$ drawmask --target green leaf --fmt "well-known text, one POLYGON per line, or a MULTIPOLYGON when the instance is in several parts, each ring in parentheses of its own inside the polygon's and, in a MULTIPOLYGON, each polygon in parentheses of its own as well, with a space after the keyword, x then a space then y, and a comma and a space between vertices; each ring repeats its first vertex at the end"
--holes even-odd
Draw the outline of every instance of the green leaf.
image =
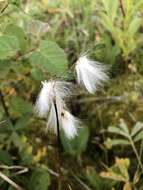
POLYGON ((12 165, 13 163, 13 162, 10 155, 7 151, 3 150, 0 150, 0 163, 3 164, 8 165, 12 165))
POLYGON ((109 0, 102 0, 103 5, 106 12, 108 13, 109 11, 109 0))
POLYGON ((89 167, 91 168, 87 168, 86 175, 87 178, 89 182, 93 187, 97 189, 101 189, 102 190, 104 186, 103 180, 98 174, 95 170, 96 169, 89 167))
POLYGON ((13 36, 4 35, 0 36, 0 59, 7 59, 11 57, 12 56, 17 55, 15 54, 19 51, 20 47, 19 49, 19 43, 16 37, 14 36, 13 36))
POLYGON ((104 143, 108 146, 110 143, 110 146, 123 145, 128 145, 131 143, 127 140, 123 139, 109 139, 104 143))
POLYGON ((17 134, 19 133, 13 132, 10 137, 10 141, 12 142, 14 146, 18 148, 19 150, 23 150, 22 149, 24 145, 25 144, 21 143, 21 140, 19 135, 17 134))
MULTIPOLYGON (((118 14, 119 0, 116 0, 112 1, 114 0, 109 0, 109 6, 108 11, 109 9, 108 14, 110 15, 110 19, 111 19, 113 23, 115 19, 118 14)), ((107 1, 108 0, 106 0, 106 1, 107 1)))
POLYGON ((67 59, 65 54, 63 50, 54 42, 49 41, 47 40, 43 40, 40 45, 38 49, 34 52, 31 54, 30 58, 31 64, 32 62, 33 67, 38 67, 42 69, 44 72, 44 70, 52 74, 60 75, 63 74, 64 70, 65 72, 67 68, 67 59))
POLYGON ((47 190, 50 184, 50 178, 49 174, 47 170, 42 168, 39 168, 37 169, 33 172, 29 182, 28 189, 31 190, 31 189, 36 190, 47 190))
POLYGON ((7 119, 0 127, 0 133, 4 133, 10 135, 13 131, 13 125, 9 119, 7 119))
POLYGON ((36 81, 40 81, 44 80, 43 72, 39 69, 38 68, 34 68, 32 69, 31 70, 31 75, 36 81))
POLYGON ((14 36, 18 39, 21 50, 23 53, 26 49, 28 44, 26 36, 22 28, 16 25, 10 24, 8 25, 6 26, 8 27, 6 27, 4 32, 5 34, 14 36))
POLYGON ((143 123, 141 122, 137 122, 134 127, 132 131, 131 136, 132 136, 136 135, 139 131, 143 129, 143 123))
POLYGON ((125 137, 128 138, 129 136, 119 128, 118 127, 114 127, 110 126, 108 129, 108 132, 117 134, 125 137))
POLYGON ((8 0, 8 3, 12 4, 18 7, 20 6, 21 2, 21 0, 8 0))
POLYGON ((20 116, 27 113, 32 113, 33 108, 31 103, 27 101, 20 97, 12 97, 11 102, 11 107, 10 107, 12 114, 13 112, 16 116, 20 116))
POLYGON ((106 13, 101 12, 100 14, 102 19, 101 20, 102 25, 106 28, 104 29, 106 29, 110 32, 112 33, 114 29, 113 23, 112 22, 108 16, 109 15, 104 14, 106 13))
POLYGON ((15 125, 14 127, 15 131, 20 131, 24 129, 26 130, 30 117, 29 115, 27 116, 23 116, 22 118, 18 119, 18 120, 15 125))
POLYGON ((104 190, 111 189, 116 183, 115 181, 108 179, 104 179, 104 184, 103 182, 103 178, 99 176, 99 175, 95 170, 93 167, 87 167, 86 172, 86 177, 90 184, 97 190, 104 190))
POLYGON ((140 140, 143 140, 143 131, 142 131, 138 133, 133 139, 134 142, 136 142, 140 140))
POLYGON ((136 37, 134 35, 136 34, 140 27, 142 23, 142 19, 140 18, 134 18, 131 22, 127 31, 127 35, 130 35, 132 37, 136 37))
POLYGON ((117 0, 111 1, 113 0, 102 0, 102 1, 104 8, 105 12, 106 10, 107 16, 111 22, 112 23, 113 23, 117 15, 118 11, 117 8, 118 10, 119 5, 119 1, 117 0))
POLYGON ((4 79, 8 74, 10 69, 10 62, 7 60, 0 60, 0 79, 4 79))
POLYGON ((125 122, 123 121, 125 120, 121 120, 120 123, 119 127, 123 130, 122 131, 128 135, 129 135, 129 131, 127 126, 125 122))
POLYGON ((74 139, 70 140, 66 138, 64 134, 61 135, 61 138, 62 142, 65 152, 66 152, 73 155, 79 155, 86 150, 86 148, 89 136, 89 131, 88 127, 87 127, 83 126, 85 127, 80 128, 78 133, 78 137, 77 135, 74 139))
POLYGON ((20 164, 22 165, 26 165, 30 167, 33 163, 33 156, 32 152, 28 152, 27 149, 21 146, 22 149, 19 154, 21 159, 19 160, 21 161, 20 164))

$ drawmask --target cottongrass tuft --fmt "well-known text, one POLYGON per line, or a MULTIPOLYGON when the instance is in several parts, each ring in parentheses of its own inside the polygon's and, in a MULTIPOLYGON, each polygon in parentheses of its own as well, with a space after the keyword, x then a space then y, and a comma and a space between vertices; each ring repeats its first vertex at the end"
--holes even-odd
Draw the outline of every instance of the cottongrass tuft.
POLYGON ((73 138, 76 134, 77 136, 78 125, 79 123, 77 119, 71 114, 67 111, 66 112, 67 109, 65 101, 66 98, 71 94, 70 89, 70 83, 65 82, 61 81, 54 80, 50 80, 49 82, 46 81, 42 82, 42 88, 39 94, 35 105, 35 109, 39 117, 48 117, 47 124, 47 129, 48 129, 56 134, 57 134, 57 116, 58 118, 59 124, 60 129, 63 129, 68 139, 73 138), (58 115, 56 114, 55 105, 56 104, 58 115))
POLYGON ((77 60, 75 68, 76 70, 77 76, 77 80, 78 84, 82 84, 87 89, 89 93, 94 93, 99 87, 103 85, 103 83, 108 81, 108 79, 107 70, 105 66, 100 63, 96 61, 91 60, 86 56, 88 55, 83 55, 77 60))
POLYGON ((64 130, 66 136, 70 139, 74 138, 77 134, 78 136, 77 129, 78 129, 80 125, 80 121, 76 118, 69 112, 65 110, 64 111, 62 114, 61 118, 62 126, 64 130))

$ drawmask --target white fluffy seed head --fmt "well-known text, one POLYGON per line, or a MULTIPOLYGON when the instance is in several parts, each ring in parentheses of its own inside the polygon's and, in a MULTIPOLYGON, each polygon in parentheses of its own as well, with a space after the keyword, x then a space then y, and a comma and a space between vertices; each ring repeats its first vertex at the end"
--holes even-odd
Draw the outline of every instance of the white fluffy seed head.
POLYGON ((65 82, 59 81, 52 81, 52 80, 48 82, 47 81, 41 82, 42 84, 42 88, 39 94, 36 102, 35 109, 39 117, 43 117, 47 116, 47 114, 50 110, 51 105, 54 99, 59 103, 58 107, 62 105, 65 106, 64 100, 70 93, 70 91, 68 87, 69 85, 70 84, 65 82))
POLYGON ((47 129, 56 134, 57 134, 57 116, 55 108, 55 104, 56 104, 58 115, 59 127, 63 129, 66 136, 66 137, 70 139, 77 135, 77 130, 79 125, 79 121, 67 111, 66 110, 65 98, 70 95, 70 88, 67 88, 71 85, 70 84, 65 82, 59 81, 48 81, 50 82, 45 81, 41 83, 43 84, 42 88, 37 99, 35 107, 36 111, 40 117, 43 117, 48 116, 47 125, 47 129))
POLYGON ((51 104, 51 95, 53 96, 52 92, 53 93, 52 87, 53 89, 53 83, 51 82, 47 82, 45 81, 40 83, 42 83, 42 88, 40 92, 36 101, 35 108, 36 112, 39 116, 40 117, 44 117, 46 116, 48 111, 49 111, 51 104))
POLYGON ((98 89, 98 87, 103 85, 103 83, 108 81, 108 75, 106 73, 107 70, 105 66, 98 62, 88 59, 86 55, 83 55, 77 60, 75 68, 76 70, 77 76, 77 80, 78 84, 82 84, 88 91, 88 92, 93 93, 98 89))
POLYGON ((61 118, 61 125, 67 138, 71 139, 75 137, 78 133, 78 130, 80 123, 81 122, 70 113, 68 111, 64 110, 62 113, 61 118))

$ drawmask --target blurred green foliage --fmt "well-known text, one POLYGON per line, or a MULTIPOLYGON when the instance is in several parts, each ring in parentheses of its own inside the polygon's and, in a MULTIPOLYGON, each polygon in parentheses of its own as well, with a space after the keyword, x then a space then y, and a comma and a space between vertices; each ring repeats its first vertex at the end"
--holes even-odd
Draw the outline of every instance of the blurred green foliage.
MULTIPOLYGON (((110 82, 102 91, 92 95, 87 94, 80 89, 74 95, 70 104, 74 114, 79 116, 83 122, 83 127, 79 131, 79 136, 70 141, 61 134, 62 150, 61 154, 62 164, 62 169, 65 183, 70 184, 71 189, 90 189, 129 190, 133 189, 142 190, 143 182, 142 164, 143 138, 143 68, 142 64, 143 56, 143 10, 143 0, 97 0, 93 1, 89 0, 42 0, 38 1, 34 0, 29 1, 11 0, 1 0, 0 5, 0 118, 0 170, 8 177, 25 189, 46 190, 56 188, 55 184, 57 180, 56 156, 57 152, 56 137, 46 132, 44 128, 45 121, 38 118, 34 115, 33 106, 40 87, 40 81, 58 77, 66 79, 68 81, 75 81, 74 72, 70 68, 81 53, 88 52, 93 58, 106 64, 109 68, 110 82), (14 168, 10 170, 10 166, 22 166, 25 170, 14 168)), ((9 190, 14 189, 7 182, 0 178, 0 189, 9 190)))

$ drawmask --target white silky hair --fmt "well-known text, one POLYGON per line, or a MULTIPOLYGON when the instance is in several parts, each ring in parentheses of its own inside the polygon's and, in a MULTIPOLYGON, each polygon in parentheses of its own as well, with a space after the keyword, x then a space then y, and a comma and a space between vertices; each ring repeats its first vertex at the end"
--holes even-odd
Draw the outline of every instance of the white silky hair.
POLYGON ((63 115, 61 117, 61 121, 62 127, 66 136, 67 136, 67 138, 71 139, 75 137, 77 134, 78 136, 78 130, 80 123, 80 121, 76 118, 69 112, 65 110, 64 109, 63 115))
POLYGON ((50 111, 51 105, 54 99, 61 105, 65 105, 64 100, 70 93, 70 89, 68 88, 69 84, 70 83, 59 81, 53 81, 52 80, 48 82, 47 81, 41 82, 42 84, 42 88, 40 92, 36 101, 35 107, 36 113, 40 116, 38 117, 43 117, 47 116, 48 112, 50 111))
POLYGON ((48 111, 49 111, 51 105, 50 96, 51 98, 52 88, 52 83, 44 81, 45 82, 41 82, 42 84, 42 88, 40 92, 36 101, 35 107, 36 113, 37 113, 39 117, 44 117, 46 116, 48 111))
POLYGON ((93 93, 98 89, 98 87, 103 85, 103 83, 108 81, 108 79, 107 70, 105 66, 100 63, 99 62, 88 59, 86 55, 83 55, 77 60, 75 68, 76 70, 77 76, 77 80, 78 84, 82 84, 88 91, 88 92, 93 93))
POLYGON ((44 117, 48 116, 47 125, 47 129, 56 134, 57 134, 57 116, 58 118, 60 129, 62 128, 64 131, 66 136, 70 139, 77 135, 77 130, 79 122, 74 116, 67 111, 66 110, 65 98, 71 94, 69 86, 70 86, 70 84, 66 82, 60 81, 48 81, 50 82, 45 81, 41 83, 43 85, 41 90, 38 96, 35 107, 37 114, 38 112, 39 117, 44 117), (56 116, 55 103, 56 105, 58 114, 56 116))

